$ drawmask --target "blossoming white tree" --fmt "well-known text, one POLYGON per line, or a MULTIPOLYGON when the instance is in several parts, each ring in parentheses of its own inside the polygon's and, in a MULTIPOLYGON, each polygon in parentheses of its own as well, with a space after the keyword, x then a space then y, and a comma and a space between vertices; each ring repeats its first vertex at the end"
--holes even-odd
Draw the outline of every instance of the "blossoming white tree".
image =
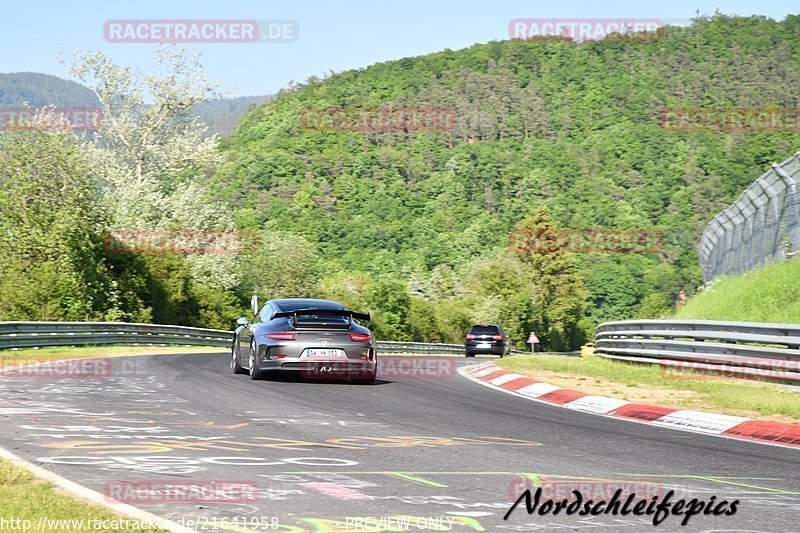
MULTIPOLYGON (((232 219, 221 206, 207 200, 195 179, 219 161, 216 135, 206 136, 207 126, 190 114, 190 109, 201 102, 220 97, 219 84, 206 81, 198 56, 188 56, 184 48, 163 44, 157 48, 154 68, 148 74, 115 64, 104 52, 76 50, 74 60, 61 60, 71 74, 95 93, 102 109, 102 123, 98 133, 87 140, 85 147, 95 171, 103 181, 104 199, 108 204, 114 229, 131 230, 192 230, 215 231, 233 229, 232 219)), ((185 256, 197 280, 213 287, 231 288, 238 283, 238 260, 233 254, 191 254, 185 256)))

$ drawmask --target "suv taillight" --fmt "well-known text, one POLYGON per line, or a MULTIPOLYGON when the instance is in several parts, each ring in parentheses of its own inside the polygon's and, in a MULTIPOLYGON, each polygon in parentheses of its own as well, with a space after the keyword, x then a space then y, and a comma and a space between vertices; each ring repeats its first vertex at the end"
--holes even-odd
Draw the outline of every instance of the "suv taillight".
POLYGON ((501 340, 503 339, 502 335, 496 334, 498 335, 493 335, 492 339, 495 340, 501 340))
POLYGON ((468 333, 466 336, 466 340, 473 340, 475 339, 475 335, 471 333, 468 333))
POLYGON ((372 336, 368 334, 352 333, 350 335, 351 341, 356 342, 364 342, 372 340, 372 336))
POLYGON ((280 332, 278 333, 271 333, 265 334, 265 337, 278 340, 295 340, 296 332, 280 332))

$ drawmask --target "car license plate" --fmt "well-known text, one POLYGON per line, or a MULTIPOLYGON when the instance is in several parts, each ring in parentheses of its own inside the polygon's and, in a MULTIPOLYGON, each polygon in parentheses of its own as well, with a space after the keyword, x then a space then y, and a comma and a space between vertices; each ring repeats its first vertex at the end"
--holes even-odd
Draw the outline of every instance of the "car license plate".
POLYGON ((346 356, 344 350, 340 349, 309 349, 304 350, 302 355, 306 357, 325 358, 340 358, 346 356))
POLYGON ((477 346, 477 348, 489 348, 492 346, 488 343, 479 343, 477 346))

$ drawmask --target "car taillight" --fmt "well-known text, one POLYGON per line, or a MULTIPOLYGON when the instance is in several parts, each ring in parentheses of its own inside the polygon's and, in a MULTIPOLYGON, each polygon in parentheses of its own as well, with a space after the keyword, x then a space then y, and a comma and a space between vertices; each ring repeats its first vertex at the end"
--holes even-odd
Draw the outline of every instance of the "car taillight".
POLYGON ((265 337, 278 340, 295 340, 296 332, 281 332, 279 333, 271 333, 265 334, 265 337))
POLYGON ((368 334, 352 333, 350 335, 351 341, 358 342, 364 342, 372 340, 372 336, 368 334))
POLYGON ((495 340, 501 340, 504 338, 500 335, 493 335, 492 339, 495 340))
POLYGON ((475 335, 470 333, 466 335, 466 340, 473 340, 475 339, 475 335))

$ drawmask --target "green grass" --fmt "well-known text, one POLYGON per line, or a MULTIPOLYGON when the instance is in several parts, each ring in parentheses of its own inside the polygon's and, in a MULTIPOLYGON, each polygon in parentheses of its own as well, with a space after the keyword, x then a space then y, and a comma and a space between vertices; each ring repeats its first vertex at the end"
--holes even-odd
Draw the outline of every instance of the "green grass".
POLYGON ((496 361, 497 365, 508 370, 535 376, 535 370, 551 371, 577 378, 596 378, 607 381, 608 396, 618 395, 614 388, 617 384, 644 389, 642 393, 647 395, 649 391, 662 390, 681 390, 695 392, 690 408, 697 409, 699 404, 711 410, 735 410, 748 411, 765 415, 780 415, 800 421, 800 394, 774 384, 757 382, 731 381, 723 378, 713 379, 703 376, 663 374, 658 365, 631 364, 595 357, 586 358, 542 355, 519 355, 496 361))
MULTIPOLYGON (((23 531, 22 523, 26 520, 30 520, 28 531, 47 532, 101 531, 108 532, 157 532, 166 530, 127 528, 91 528, 85 521, 83 528, 62 523, 60 527, 51 522, 50 527, 36 528, 41 517, 52 520, 125 520, 113 512, 101 506, 80 500, 61 492, 48 482, 37 479, 28 471, 7 461, 0 460, 0 517, 6 520, 17 519, 0 527, 4 531, 23 531)), ((127 524, 132 525, 132 520, 127 524)))
POLYGON ((800 259, 792 259, 773 264, 747 273, 740 276, 718 278, 705 289, 689 299, 686 305, 676 312, 675 317, 679 319, 697 319, 787 323, 800 323, 800 259))

